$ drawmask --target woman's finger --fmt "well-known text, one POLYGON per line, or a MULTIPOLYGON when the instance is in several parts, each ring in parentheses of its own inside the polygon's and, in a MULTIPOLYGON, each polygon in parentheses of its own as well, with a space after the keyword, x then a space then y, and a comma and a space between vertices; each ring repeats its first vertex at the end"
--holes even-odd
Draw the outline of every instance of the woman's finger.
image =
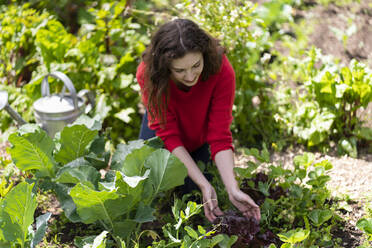
POLYGON ((215 216, 220 216, 224 215, 223 211, 221 211, 221 209, 217 206, 214 210, 213 212, 215 216))
POLYGON ((255 217, 259 222, 261 218, 260 210, 259 207, 258 207, 254 209, 255 213, 255 217))
POLYGON ((212 222, 216 219, 216 215, 214 213, 213 207, 211 211, 211 208, 207 205, 209 204, 204 204, 204 209, 205 215, 210 222, 212 222))
POLYGON ((261 217, 260 213, 260 209, 258 205, 256 205, 254 201, 246 194, 242 192, 241 193, 236 195, 235 198, 237 204, 236 205, 237 208, 242 212, 244 216, 248 217, 252 217, 259 221, 260 221, 261 217))

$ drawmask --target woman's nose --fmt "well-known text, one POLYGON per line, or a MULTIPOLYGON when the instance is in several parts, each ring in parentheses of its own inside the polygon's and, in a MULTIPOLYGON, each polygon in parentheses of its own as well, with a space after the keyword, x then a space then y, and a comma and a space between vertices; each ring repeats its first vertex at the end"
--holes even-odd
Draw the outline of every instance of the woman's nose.
POLYGON ((191 71, 187 71, 185 75, 185 78, 183 78, 187 81, 192 81, 194 78, 194 76, 192 72, 191 71))

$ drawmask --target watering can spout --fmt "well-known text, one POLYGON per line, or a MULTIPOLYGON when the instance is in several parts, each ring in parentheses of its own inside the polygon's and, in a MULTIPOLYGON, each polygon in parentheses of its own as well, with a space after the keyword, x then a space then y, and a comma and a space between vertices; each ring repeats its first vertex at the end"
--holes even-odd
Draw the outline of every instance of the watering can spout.
POLYGON ((3 109, 5 109, 13 119, 17 122, 19 126, 26 124, 26 122, 14 109, 9 106, 8 101, 8 93, 5 91, 0 91, 0 111, 3 109))

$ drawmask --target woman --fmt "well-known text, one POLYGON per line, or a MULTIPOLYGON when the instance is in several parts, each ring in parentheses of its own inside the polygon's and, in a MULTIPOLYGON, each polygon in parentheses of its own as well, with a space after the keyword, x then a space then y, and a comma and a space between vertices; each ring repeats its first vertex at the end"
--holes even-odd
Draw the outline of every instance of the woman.
POLYGON ((235 73, 217 40, 213 38, 192 21, 185 19, 177 19, 161 26, 153 37, 149 46, 143 55, 143 60, 137 69, 137 79, 141 87, 142 99, 147 111, 144 117, 139 138, 147 139, 156 135, 164 141, 165 147, 182 161, 187 168, 189 177, 201 190, 203 197, 205 216, 211 221, 223 213, 219 208, 215 190, 197 165, 197 160, 201 160, 206 163, 211 157, 215 162, 231 201, 245 216, 260 219, 260 209, 249 196, 240 190, 233 172, 234 163, 232 139, 230 128, 235 90, 235 73), (209 154, 208 145, 212 153, 209 154))

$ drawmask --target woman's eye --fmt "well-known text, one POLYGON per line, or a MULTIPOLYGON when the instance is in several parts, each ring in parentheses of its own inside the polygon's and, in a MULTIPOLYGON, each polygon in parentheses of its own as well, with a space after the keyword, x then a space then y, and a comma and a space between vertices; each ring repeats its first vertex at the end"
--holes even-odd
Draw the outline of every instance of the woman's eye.
POLYGON ((197 64, 193 66, 193 68, 197 68, 201 65, 199 64, 197 64))

